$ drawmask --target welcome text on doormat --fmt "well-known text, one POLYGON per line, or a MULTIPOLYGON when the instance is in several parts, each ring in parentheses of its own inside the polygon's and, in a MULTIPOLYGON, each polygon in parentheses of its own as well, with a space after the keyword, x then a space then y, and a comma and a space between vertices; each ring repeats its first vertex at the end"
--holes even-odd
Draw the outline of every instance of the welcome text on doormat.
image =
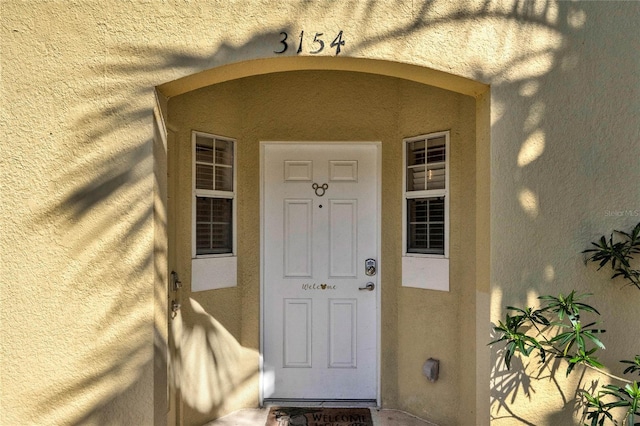
POLYGON ((365 408, 311 408, 289 407, 272 407, 269 413, 266 426, 373 426, 370 411, 365 408))

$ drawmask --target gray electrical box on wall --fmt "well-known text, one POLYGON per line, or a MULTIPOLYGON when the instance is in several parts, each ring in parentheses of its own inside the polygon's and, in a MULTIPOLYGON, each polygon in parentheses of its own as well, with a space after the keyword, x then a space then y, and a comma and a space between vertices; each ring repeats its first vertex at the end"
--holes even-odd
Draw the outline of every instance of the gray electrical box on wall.
POLYGON ((431 358, 429 358, 423 366, 423 374, 430 382, 434 382, 438 380, 439 372, 439 360, 431 358))

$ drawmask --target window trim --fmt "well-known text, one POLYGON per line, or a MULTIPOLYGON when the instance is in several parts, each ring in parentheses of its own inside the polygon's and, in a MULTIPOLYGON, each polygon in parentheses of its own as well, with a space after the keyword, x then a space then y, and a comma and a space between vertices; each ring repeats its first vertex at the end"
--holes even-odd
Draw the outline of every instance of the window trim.
POLYGON ((403 176, 402 183, 403 187, 402 208, 402 256, 407 257, 415 257, 449 259, 449 235, 450 217, 449 213, 450 195, 450 131, 447 130, 415 136, 403 139, 403 176), (424 198, 436 198, 438 197, 444 197, 445 204, 444 221, 444 254, 417 253, 408 251, 408 217, 407 204, 409 199, 424 198), (408 147, 411 142, 440 138, 444 136, 445 140, 445 189, 440 189, 411 191, 407 191, 408 147))
POLYGON ((205 132, 193 130, 191 138, 191 150, 192 182, 191 186, 192 190, 192 224, 191 228, 192 254, 192 259, 220 258, 221 257, 235 257, 237 248, 237 147, 237 139, 205 132), (224 198, 232 200, 232 227, 232 249, 230 253, 205 254, 197 254, 196 241, 196 205, 197 197, 216 198, 224 198), (232 156, 233 154, 232 173, 232 191, 209 190, 203 189, 196 189, 196 141, 198 136, 208 138, 227 141, 232 143, 232 156))

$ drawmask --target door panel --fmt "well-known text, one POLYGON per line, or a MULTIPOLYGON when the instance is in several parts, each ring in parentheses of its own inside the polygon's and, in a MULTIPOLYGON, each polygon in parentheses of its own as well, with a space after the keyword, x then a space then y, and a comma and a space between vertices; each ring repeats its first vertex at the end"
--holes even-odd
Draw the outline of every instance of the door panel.
POLYGON ((329 368, 357 368, 357 362, 356 358, 357 344, 356 340, 357 332, 357 300, 353 299, 331 299, 329 302, 329 363, 329 368))
POLYGON ((330 277, 356 277, 357 249, 357 200, 332 200, 329 204, 329 235, 330 241, 329 245, 330 277))
POLYGON ((365 143, 271 143, 263 145, 263 307, 264 397, 291 399, 377 399, 377 299, 378 295, 377 276, 365 276, 365 260, 378 256, 378 145, 365 143), (369 282, 376 286, 374 291, 359 290, 369 282))
POLYGON ((311 357, 312 331, 311 329, 312 299, 284 299, 284 358, 283 363, 284 367, 289 368, 312 367, 311 357))
POLYGON ((311 262, 313 238, 312 227, 312 200, 284 200, 284 240, 285 244, 284 249, 284 260, 285 264, 284 277, 311 277, 311 262))

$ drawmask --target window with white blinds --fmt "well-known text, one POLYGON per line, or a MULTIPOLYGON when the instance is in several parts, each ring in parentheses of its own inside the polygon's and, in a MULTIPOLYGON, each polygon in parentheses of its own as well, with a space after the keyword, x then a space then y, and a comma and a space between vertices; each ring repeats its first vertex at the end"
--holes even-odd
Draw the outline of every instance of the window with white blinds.
POLYGON ((405 174, 404 207, 405 253, 409 254, 446 256, 448 252, 447 242, 448 228, 448 153, 449 132, 440 132, 432 134, 405 139, 405 174))
POLYGON ((217 255, 229 255, 234 253, 235 213, 235 161, 234 140, 200 132, 192 132, 193 144, 194 227, 194 256, 217 255))

